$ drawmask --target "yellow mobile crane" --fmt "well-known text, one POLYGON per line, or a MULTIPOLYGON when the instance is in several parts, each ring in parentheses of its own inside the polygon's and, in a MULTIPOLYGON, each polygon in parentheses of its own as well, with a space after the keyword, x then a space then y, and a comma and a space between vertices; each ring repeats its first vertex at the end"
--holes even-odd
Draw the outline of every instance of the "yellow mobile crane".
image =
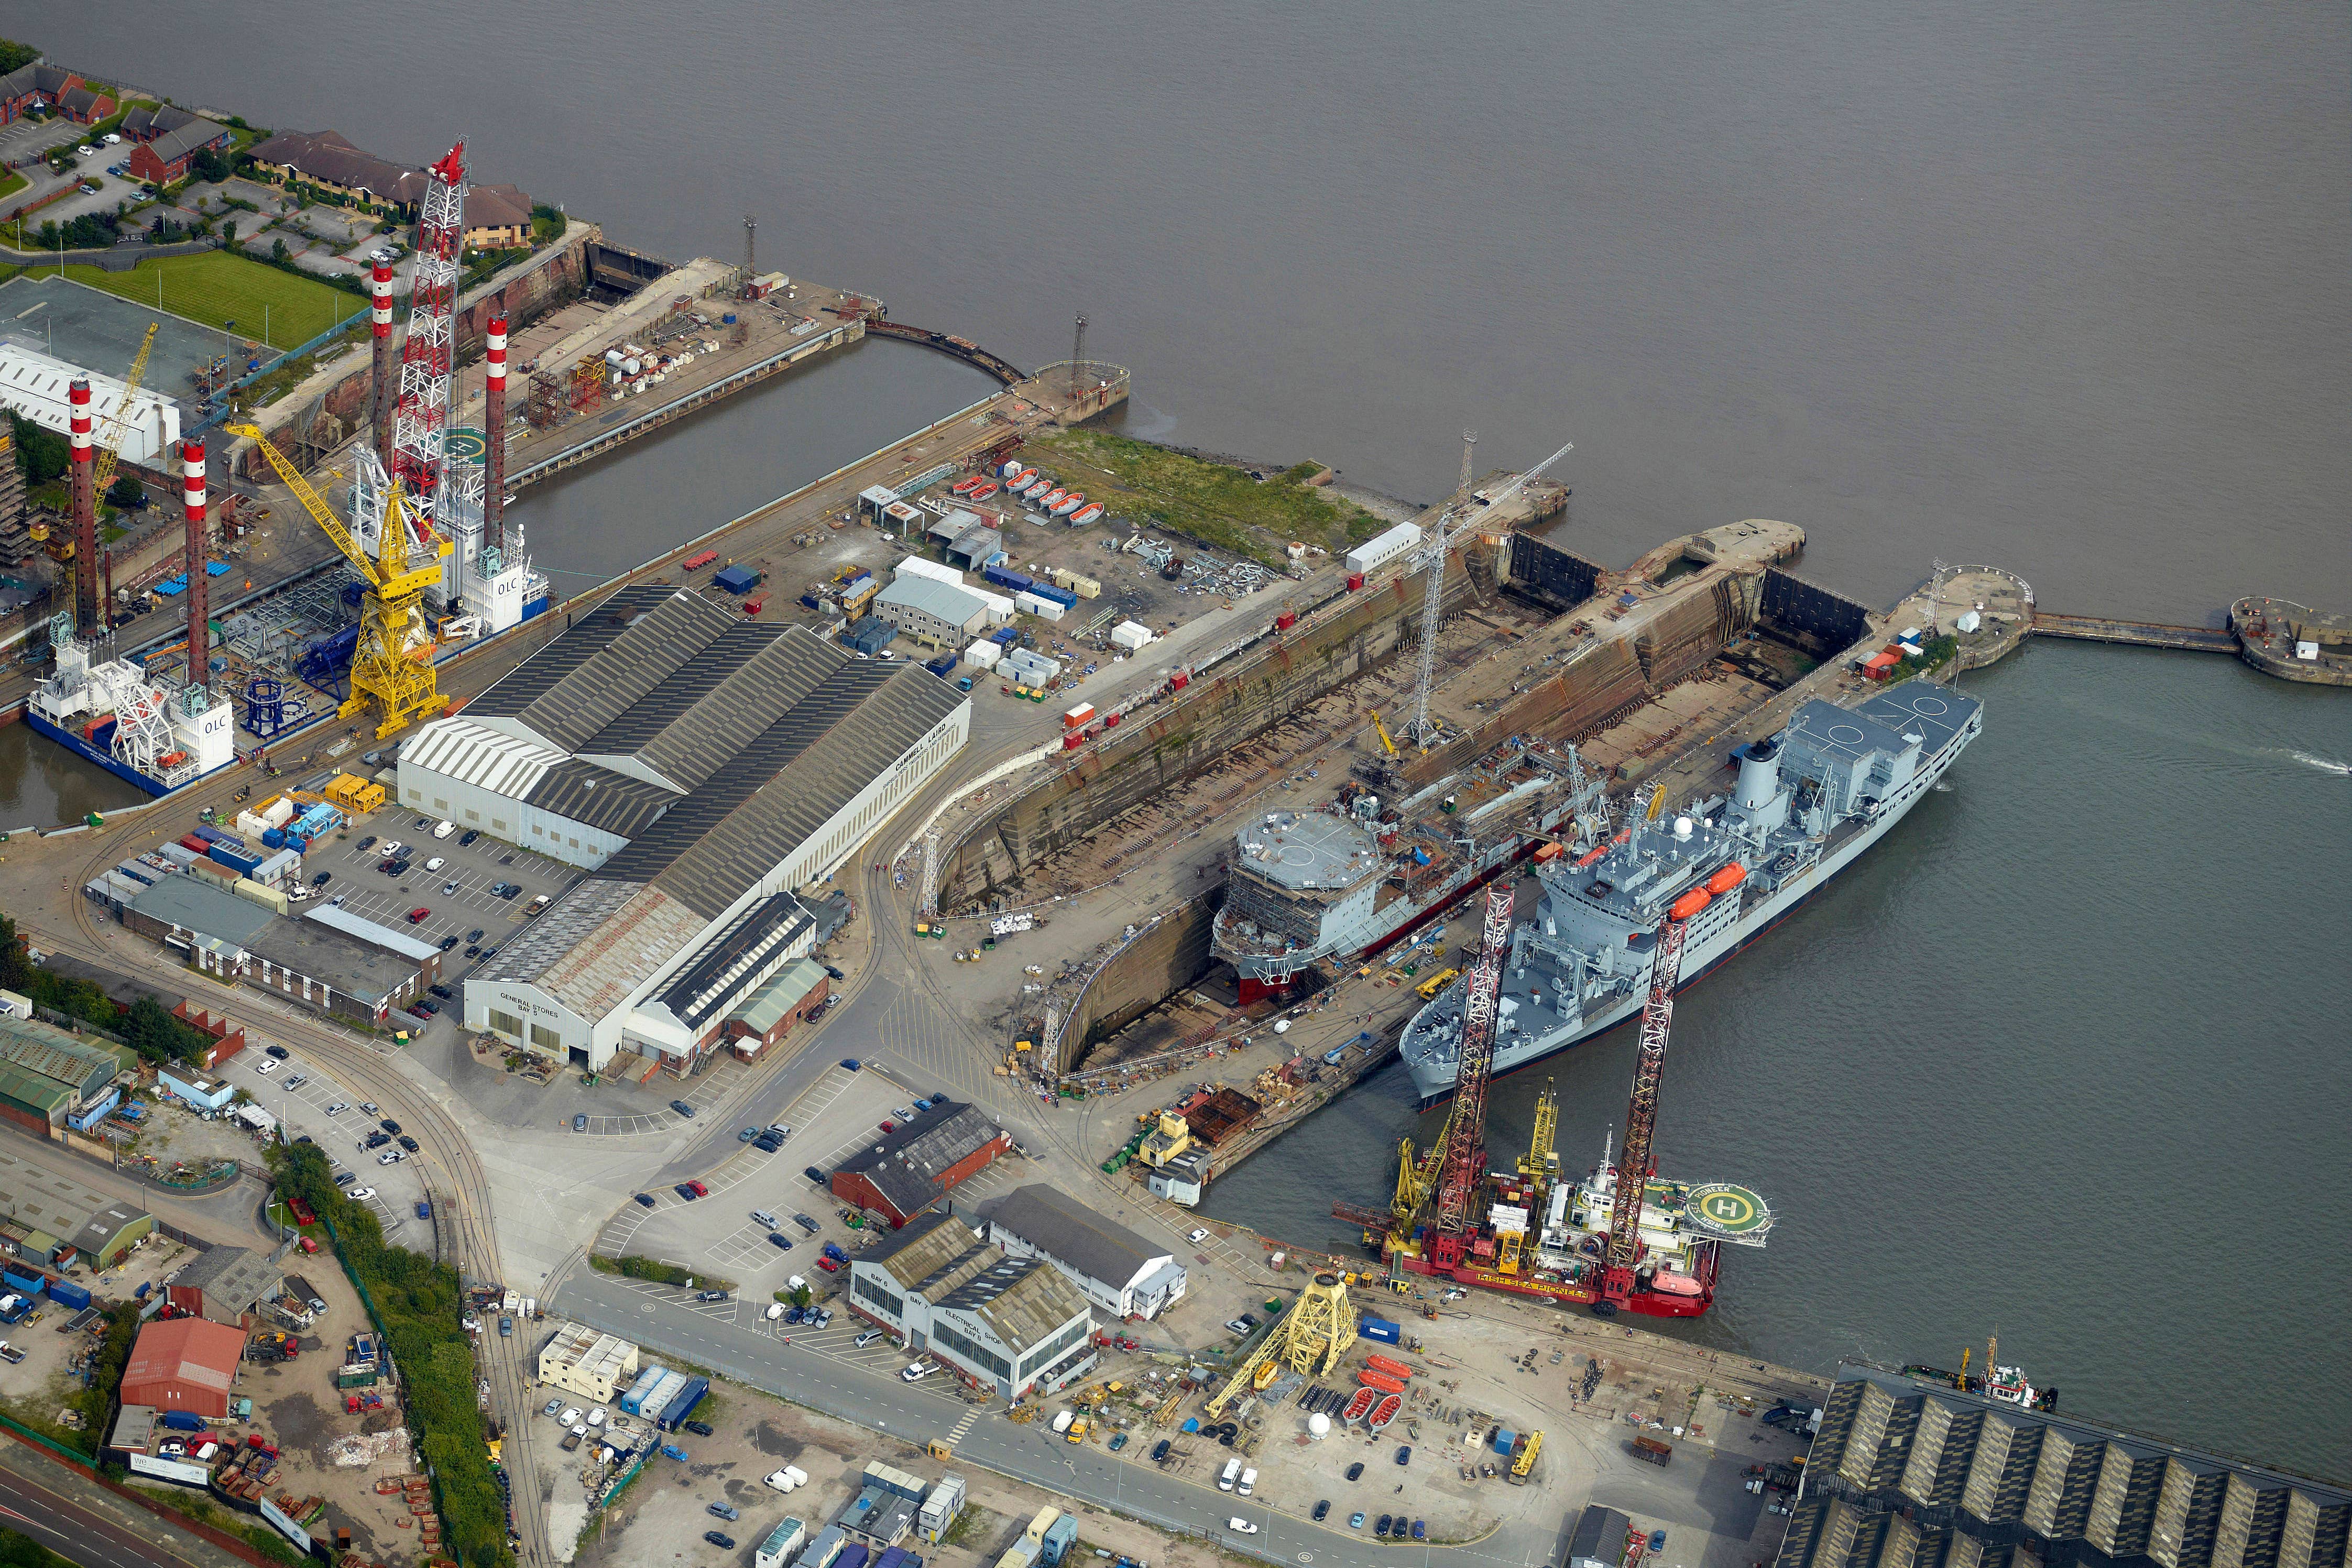
MULTIPOLYGON (((1528 1204, 1530 1228, 1539 1230, 1551 1186, 1558 1175, 1559 1160, 1554 1148, 1557 1106, 1552 1080, 1549 1079, 1535 1105, 1535 1122, 1528 1152, 1517 1160, 1517 1170, 1529 1185, 1528 1204)), ((1505 1232, 1500 1235, 1502 1249, 1497 1270, 1507 1275, 1517 1275, 1528 1232, 1505 1232)))
POLYGON ((1367 709, 1368 713, 1389 757, 1392 759, 1398 758, 1400 755, 1398 748, 1377 711, 1367 709))
POLYGON ((352 493, 352 526, 348 527, 262 431, 251 424, 229 424, 225 433, 253 439, 296 498, 362 577, 368 588, 361 610, 361 632, 351 670, 351 695, 340 708, 341 717, 376 709, 378 738, 390 736, 440 702, 433 660, 435 637, 422 608, 423 593, 439 581, 453 545, 420 521, 413 523, 398 485, 388 480, 373 449, 358 447, 352 493))

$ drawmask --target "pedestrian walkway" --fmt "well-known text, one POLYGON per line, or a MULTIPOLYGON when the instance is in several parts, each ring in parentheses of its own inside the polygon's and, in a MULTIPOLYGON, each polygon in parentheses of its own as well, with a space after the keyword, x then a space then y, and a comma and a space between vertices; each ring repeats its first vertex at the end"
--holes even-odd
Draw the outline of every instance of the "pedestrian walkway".
MULTIPOLYGON (((40 1451, 10 1437, 0 1440, 0 1490, 35 1493, 28 1500, 38 1501, 42 1493, 52 1495, 152 1547, 154 1554, 150 1562, 190 1563, 191 1568, 249 1568, 245 1560, 175 1525, 40 1451)), ((69 1531, 76 1521, 69 1519, 47 1520, 37 1512, 33 1521, 69 1531)), ((106 1542, 92 1540, 86 1544, 102 1552, 106 1542)))

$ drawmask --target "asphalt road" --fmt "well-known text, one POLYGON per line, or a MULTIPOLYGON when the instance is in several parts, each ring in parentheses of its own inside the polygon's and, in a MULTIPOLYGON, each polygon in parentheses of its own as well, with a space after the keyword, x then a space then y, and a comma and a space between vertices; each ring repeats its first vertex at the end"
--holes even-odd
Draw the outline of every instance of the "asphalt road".
MULTIPOLYGON (((763 1303, 738 1301, 743 1323, 697 1308, 686 1294, 581 1270, 562 1282, 553 1311, 700 1367, 912 1445, 952 1437, 958 1462, 971 1464, 1181 1533, 1211 1540, 1232 1551, 1307 1568, 1408 1568, 1417 1557, 1426 1568, 1442 1562, 1456 1568, 1531 1568, 1557 1561, 1569 1521, 1552 1527, 1509 1522, 1481 1542, 1459 1547, 1421 1543, 1383 1546, 1343 1523, 1359 1508, 1374 1514, 1412 1505, 1412 1480, 1400 1499, 1395 1477, 1370 1466, 1362 1481, 1334 1492, 1331 1524, 1318 1525, 1261 1497, 1244 1500, 1215 1490, 1213 1469, 1203 1468, 1198 1479, 1166 1475, 1148 1461, 1151 1439, 1140 1437, 1121 1455, 1056 1439, 1044 1421, 1016 1426, 999 1412, 976 1413, 939 1379, 909 1385, 890 1370, 874 1371, 851 1355, 784 1340, 779 1329, 754 1316, 763 1303), (1228 1529, 1236 1516, 1259 1526, 1255 1535, 1228 1529)), ((1286 1500, 1307 1510, 1314 1500, 1286 1500)))
MULTIPOLYGON (((154 1565, 158 1568, 206 1568, 228 1555, 191 1537, 186 1554, 141 1537, 65 1498, 11 1471, 0 1470, 0 1523, 26 1536, 75 1563, 99 1568, 134 1568, 138 1565, 154 1565)), ((167 1531, 171 1528, 159 1520, 155 1523, 167 1531)))

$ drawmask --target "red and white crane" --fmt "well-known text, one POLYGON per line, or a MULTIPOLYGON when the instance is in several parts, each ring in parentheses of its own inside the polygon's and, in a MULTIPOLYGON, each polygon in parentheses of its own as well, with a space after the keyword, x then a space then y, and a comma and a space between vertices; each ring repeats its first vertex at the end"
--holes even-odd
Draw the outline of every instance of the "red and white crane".
POLYGON ((410 319, 402 353, 399 391, 393 416, 391 476, 407 498, 403 510, 412 535, 411 545, 429 548, 436 532, 432 519, 444 478, 444 449, 449 420, 455 333, 455 304, 462 256, 464 206, 467 191, 463 139, 426 172, 428 181, 417 225, 410 319))
POLYGON ((1492 1076, 1497 998, 1502 958, 1509 945, 1515 890, 1505 878, 1487 888, 1479 956, 1464 983, 1464 1018, 1455 1098, 1446 1127, 1433 1202, 1427 1246, 1430 1261, 1440 1271, 1454 1270, 1465 1260, 1479 1216, 1473 1212, 1484 1184, 1487 1160, 1485 1121, 1487 1089, 1492 1076))
POLYGON ((1640 1227, 1645 1185, 1654 1171, 1654 1138, 1664 1058, 1670 1035, 1674 997, 1685 944, 1686 920, 1670 915, 1659 928, 1648 996, 1644 1008, 1623 1147, 1619 1157, 1600 1301, 1594 1303, 1595 1311, 1608 1316, 1629 1301, 1636 1290, 1635 1270, 1641 1253, 1640 1227))

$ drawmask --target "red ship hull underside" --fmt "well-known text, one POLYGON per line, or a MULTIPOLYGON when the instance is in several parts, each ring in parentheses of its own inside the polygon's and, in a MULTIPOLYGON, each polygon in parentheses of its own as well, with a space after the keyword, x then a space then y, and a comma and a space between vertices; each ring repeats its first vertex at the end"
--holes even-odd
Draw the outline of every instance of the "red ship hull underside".
MULTIPOLYGON (((1437 1269, 1425 1257, 1398 1256, 1394 1262, 1409 1272, 1449 1280, 1468 1288, 1492 1290, 1550 1301, 1559 1306, 1589 1306, 1601 1298, 1597 1287, 1504 1273, 1469 1262, 1449 1270, 1437 1269)), ((1657 1291, 1638 1291, 1623 1303, 1623 1310, 1637 1314, 1666 1318, 1692 1318, 1703 1315, 1711 1306, 1715 1291, 1717 1254, 1710 1250, 1700 1273, 1701 1291, 1691 1295, 1657 1291)))

